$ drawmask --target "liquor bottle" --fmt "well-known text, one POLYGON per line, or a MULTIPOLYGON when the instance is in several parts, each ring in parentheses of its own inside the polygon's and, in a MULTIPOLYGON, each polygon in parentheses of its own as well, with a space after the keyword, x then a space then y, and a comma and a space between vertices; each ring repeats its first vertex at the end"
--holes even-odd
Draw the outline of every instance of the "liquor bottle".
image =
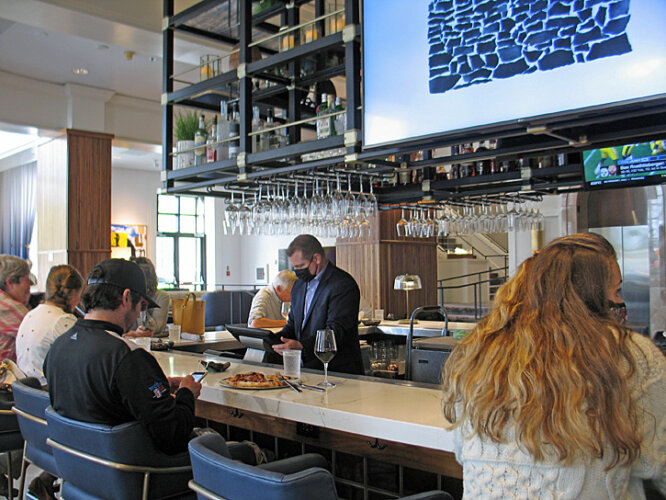
MULTIPOLYGON (((221 114, 217 129, 217 142, 229 138, 229 123, 227 102, 223 100, 220 102, 221 108, 221 114)), ((217 144, 218 152, 217 156, 218 160, 225 160, 229 158, 229 143, 227 142, 217 144)))
POLYGON ((199 118, 199 127, 195 133, 194 141, 195 151, 195 165, 202 165, 206 163, 206 147, 207 133, 205 123, 205 119, 202 113, 199 118))
MULTIPOLYGON (((326 113, 331 113, 336 111, 335 104, 335 97, 329 94, 327 97, 327 102, 326 113)), ((335 128, 335 117, 330 117, 326 119, 328 122, 329 136, 337 135, 335 128)))
MULTIPOLYGON (((330 119, 317 119, 317 138, 322 139, 330 136, 330 119)), ((321 104, 317 108, 316 113, 317 117, 328 113, 328 104, 327 94, 323 92, 321 99, 321 104)))
MULTIPOLYGON (((289 133, 288 128, 284 127, 278 131, 278 143, 279 143, 278 147, 286 147, 289 143, 289 133)), ((286 124, 288 122, 286 110, 282 110, 280 116, 286 124)))
MULTIPOLYGON (((257 132, 262 129, 262 125, 260 117, 260 108, 257 106, 253 106, 252 132, 257 132)), ((264 150, 261 147, 260 134, 251 136, 252 152, 255 153, 264 150)))
MULTIPOLYGON (((346 113, 342 113, 334 117, 334 127, 336 135, 344 135, 346 128, 346 120, 347 116, 346 113)), ((342 103, 342 99, 340 97, 336 97, 335 104, 335 111, 344 111, 345 109, 342 103)))
POLYGON ((236 139, 229 141, 229 158, 236 158, 240 150, 240 143, 239 139, 240 131, 240 124, 238 118, 238 112, 234 109, 232 113, 232 118, 229 124, 229 137, 236 139))
POLYGON ((206 162, 211 163, 217 161, 217 148, 215 144, 216 139, 217 135, 217 116, 214 116, 210 131, 208 134, 206 144, 206 162))
MULTIPOLYGON (((260 147, 262 151, 266 151, 280 147, 279 146, 279 138, 275 130, 266 130, 260 134, 260 147)), ((275 126, 274 119, 274 114, 273 109, 268 108, 267 112, 267 116, 264 129, 270 129, 275 126)))

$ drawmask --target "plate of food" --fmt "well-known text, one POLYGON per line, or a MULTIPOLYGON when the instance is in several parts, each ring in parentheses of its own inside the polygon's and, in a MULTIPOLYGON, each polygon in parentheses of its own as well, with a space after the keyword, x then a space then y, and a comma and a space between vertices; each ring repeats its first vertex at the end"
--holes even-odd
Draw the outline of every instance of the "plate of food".
POLYGON ((289 387, 287 383, 283 380, 283 375, 267 375, 261 372, 246 372, 237 374, 223 379, 218 383, 222 386, 235 389, 254 390, 263 390, 280 389, 289 387))

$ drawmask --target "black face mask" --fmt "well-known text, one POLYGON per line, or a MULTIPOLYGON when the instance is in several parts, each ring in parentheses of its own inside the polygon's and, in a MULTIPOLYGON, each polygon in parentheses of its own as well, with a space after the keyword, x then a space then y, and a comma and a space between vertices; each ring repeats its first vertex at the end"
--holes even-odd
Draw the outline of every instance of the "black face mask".
POLYGON ((627 319, 627 308, 624 302, 617 303, 609 300, 608 303, 611 312, 617 321, 622 324, 626 323, 627 319))
POLYGON ((299 280, 301 280, 306 283, 311 281, 311 280, 315 278, 315 275, 310 272, 309 267, 312 262, 312 258, 307 266, 301 269, 295 269, 294 272, 299 280))

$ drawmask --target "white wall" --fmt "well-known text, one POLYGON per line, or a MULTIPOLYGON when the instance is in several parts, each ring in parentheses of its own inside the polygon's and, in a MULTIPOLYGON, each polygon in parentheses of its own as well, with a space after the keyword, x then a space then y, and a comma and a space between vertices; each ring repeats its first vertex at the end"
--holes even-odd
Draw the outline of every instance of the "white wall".
POLYGON ((112 171, 112 189, 111 224, 127 224, 146 225, 148 230, 147 255, 154 263, 156 256, 156 236, 157 216, 156 193, 161 184, 159 171, 152 172, 150 171, 115 168, 112 171))
MULTIPOLYGON (((220 199, 206 202, 207 272, 208 287, 212 288, 214 284, 252 284, 263 285, 269 283, 278 271, 278 249, 285 249, 296 235, 279 236, 235 235, 224 234, 223 222, 225 202, 220 199), (265 280, 256 280, 256 270, 259 266, 264 268, 265 280), (229 273, 227 277, 227 266, 229 273)), ((332 238, 319 238, 323 246, 334 246, 336 240, 332 238)))

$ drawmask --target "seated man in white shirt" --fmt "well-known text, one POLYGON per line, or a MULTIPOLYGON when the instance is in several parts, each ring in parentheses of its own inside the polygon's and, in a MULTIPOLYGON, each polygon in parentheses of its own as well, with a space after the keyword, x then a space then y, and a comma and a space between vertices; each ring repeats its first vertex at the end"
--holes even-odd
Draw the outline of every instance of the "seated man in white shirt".
POLYGON ((283 270, 276 275, 271 285, 266 286, 257 292, 253 299, 248 319, 248 326, 255 328, 264 328, 281 327, 286 324, 286 320, 282 314, 282 302, 290 302, 292 287, 297 278, 294 272, 289 270, 283 270))

